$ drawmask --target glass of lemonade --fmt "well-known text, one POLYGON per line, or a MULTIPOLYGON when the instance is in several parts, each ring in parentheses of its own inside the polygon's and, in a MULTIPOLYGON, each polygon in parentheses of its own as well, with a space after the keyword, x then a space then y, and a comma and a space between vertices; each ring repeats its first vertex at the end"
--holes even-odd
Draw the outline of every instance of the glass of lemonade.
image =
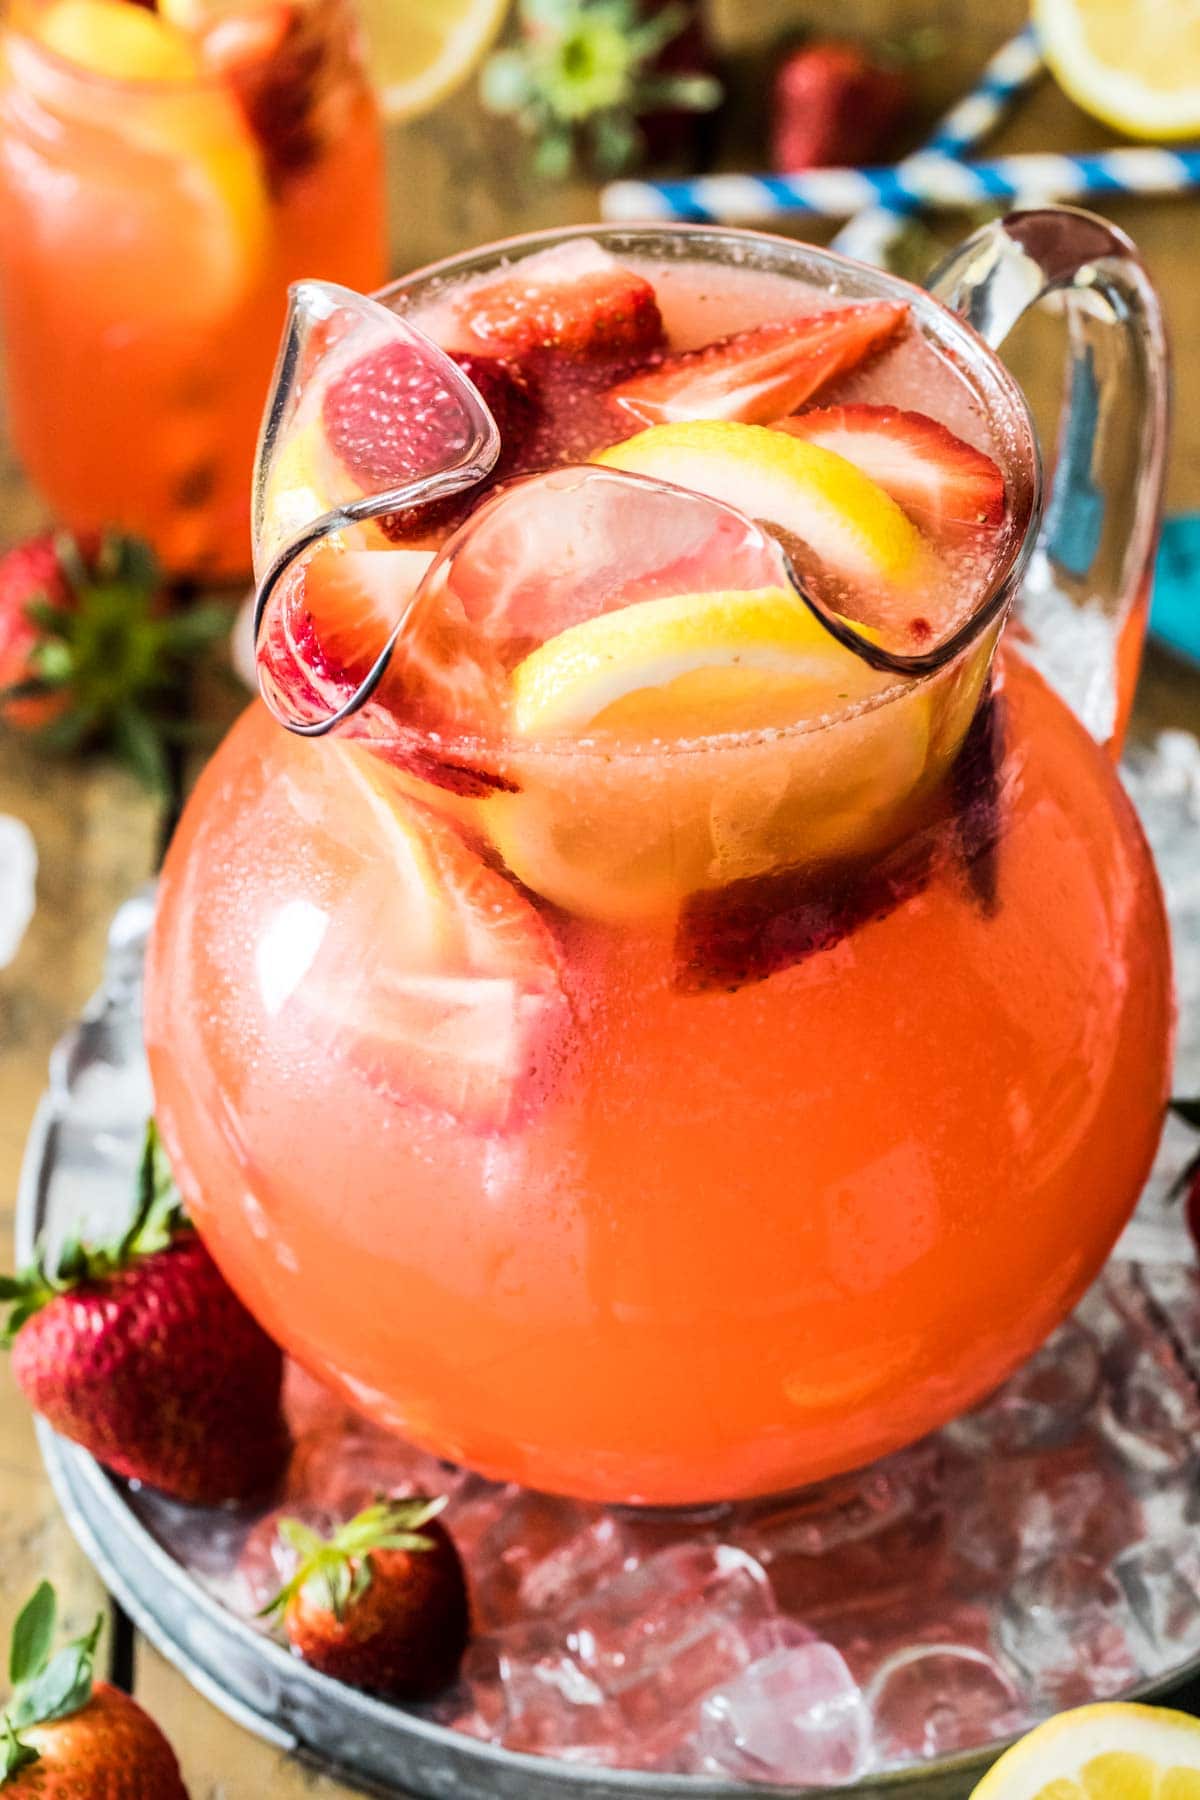
POLYGON ((288 283, 309 272, 370 289, 386 274, 381 131, 359 52, 357 27, 346 0, 241 0, 234 6, 172 0, 155 13, 125 0, 15 0, 4 25, 0 74, 0 261, 12 433, 27 471, 60 521, 75 531, 117 526, 147 537, 172 575, 216 579, 242 575, 250 566, 248 491, 259 418, 288 283))
POLYGON ((781 1490, 858 1465, 930 1430, 995 1387, 1063 1318, 1102 1264, 1149 1171, 1167 1099, 1172 1000, 1165 920, 1149 853, 1105 751, 1033 665, 1043 646, 1004 621, 1027 570, 1091 656, 1100 736, 1120 731, 1162 481, 1162 361, 1156 306, 1131 248, 1099 220, 1051 209, 986 228, 944 272, 939 299, 821 251, 745 232, 646 228, 521 241, 440 266, 371 301, 314 283, 297 290, 260 458, 257 501, 262 691, 201 780, 167 861, 148 975, 147 1038, 160 1124, 198 1225, 239 1293, 293 1354, 395 1430, 490 1475, 601 1500, 681 1504, 781 1490), (1047 287, 1081 298, 1071 354, 1120 377, 1097 411, 1092 476, 1109 504, 1089 571, 1059 568, 1041 519, 1038 453, 1021 393, 963 312, 994 340, 1047 287))

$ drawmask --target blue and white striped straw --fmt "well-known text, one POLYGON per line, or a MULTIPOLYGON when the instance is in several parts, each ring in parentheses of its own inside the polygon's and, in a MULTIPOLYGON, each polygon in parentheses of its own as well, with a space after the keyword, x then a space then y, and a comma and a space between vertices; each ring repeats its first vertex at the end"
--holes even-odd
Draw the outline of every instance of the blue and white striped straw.
POLYGON ((805 214, 842 219, 871 204, 895 210, 918 207, 954 209, 999 201, 1029 204, 1113 194, 1169 195, 1200 187, 1200 151, 1139 147, 1076 155, 1024 153, 973 163, 921 151, 893 166, 819 169, 792 176, 721 174, 661 182, 617 181, 602 190, 602 214, 607 220, 624 222, 672 220, 736 224, 805 214))
MULTIPOLYGON (((922 147, 922 152, 961 159, 977 146, 1002 122, 1016 98, 1025 92, 1042 72, 1044 67, 1034 29, 1030 24, 1004 44, 987 63, 976 86, 945 112, 922 147)), ((872 206, 852 218, 832 240, 831 248, 862 261, 882 265, 913 209, 872 206)))

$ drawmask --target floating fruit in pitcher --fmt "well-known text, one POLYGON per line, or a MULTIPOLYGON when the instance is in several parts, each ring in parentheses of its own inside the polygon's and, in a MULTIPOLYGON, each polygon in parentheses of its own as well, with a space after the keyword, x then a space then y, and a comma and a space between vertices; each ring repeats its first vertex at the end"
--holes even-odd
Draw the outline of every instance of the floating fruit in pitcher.
POLYGON ((530 654, 512 673, 512 726, 520 737, 531 740, 586 734, 638 742, 685 742, 727 733, 786 727, 826 711, 832 696, 853 701, 880 690, 887 682, 830 636, 793 589, 771 588, 744 592, 709 592, 642 601, 571 626, 530 654))
POLYGON ((537 350, 552 350, 575 357, 603 357, 655 350, 663 341, 662 318, 652 284, 643 276, 627 268, 590 239, 566 243, 519 261, 517 265, 469 286, 454 303, 453 314, 459 328, 467 334, 467 347, 494 354, 518 355, 537 350))
POLYGON ((557 1043, 568 1019, 554 937, 531 902, 477 853, 447 817, 412 798, 402 775, 368 749, 347 743, 329 746, 338 764, 337 806, 330 802, 316 822, 339 849, 339 862, 352 850, 360 873, 336 894, 339 928, 332 947, 325 942, 324 914, 289 915, 280 919, 270 985, 276 1012, 287 1004, 327 1055, 400 1104, 417 1104, 445 1111, 479 1132, 504 1130, 551 1091, 557 1043), (364 960, 366 944, 378 947, 364 960))
POLYGON ((923 529, 954 539, 1000 525, 1004 515, 1005 495, 1002 473, 991 458, 927 415, 891 406, 860 403, 812 410, 777 422, 775 428, 851 461, 886 491, 923 529))
MULTIPOLYGON (((791 430, 762 426, 897 336, 909 314, 900 302, 841 306, 728 335, 697 351, 663 355, 661 311, 649 280, 586 238, 559 245, 437 298, 422 323, 442 340, 491 408, 502 446, 491 476, 462 495, 359 526, 369 552, 332 545, 310 557, 262 647, 272 680, 324 693, 327 715, 351 698, 403 616, 404 627, 376 697, 382 713, 353 727, 398 768, 464 800, 454 816, 485 837, 521 882, 569 911, 596 917, 669 916, 685 897, 815 858, 858 855, 886 840, 906 802, 936 779, 957 750, 979 690, 959 679, 905 694, 876 718, 867 704, 892 683, 827 629, 789 585, 781 541, 832 622, 853 620, 860 637, 912 651, 943 632, 939 524, 962 503, 962 462, 975 483, 965 503, 991 515, 995 465, 974 451, 947 469, 948 433, 935 465, 908 446, 903 493, 943 499, 929 538, 857 461, 791 430), (434 571, 390 565, 383 541, 423 540, 481 502, 490 483, 551 446, 575 381, 578 420, 618 441, 593 452, 594 474, 533 475, 479 508, 434 571), (757 736, 708 762, 643 779, 646 748, 722 736, 757 736), (655 413, 704 406, 738 417, 681 418, 620 438, 632 397, 655 413), (454 777, 415 763, 402 733, 437 730, 454 777), (480 754, 449 747, 455 733, 503 745, 503 771, 475 769, 480 754), (559 750, 595 741, 606 753, 583 759, 568 785, 554 759, 559 750), (819 758, 804 725, 852 711, 819 758), (612 384, 608 370, 615 354, 641 356, 646 367, 612 384), (388 709, 396 714, 396 744, 385 744, 388 709)), ((295 520, 314 497, 378 492, 461 458, 469 423, 445 377, 411 337, 341 360, 276 454, 266 515, 295 520)))
POLYGON ((906 306, 888 301, 826 309, 736 333, 691 351, 669 355, 656 366, 629 378, 612 390, 612 403, 645 425, 688 420, 728 419, 763 424, 794 410, 834 376, 845 373, 896 336, 909 314, 906 306))
POLYGON ((859 583, 913 585, 931 566, 927 542, 886 492, 844 457, 759 426, 716 420, 655 426, 596 455, 600 464, 672 482, 736 507, 751 517, 765 520, 805 544, 831 573, 859 583))

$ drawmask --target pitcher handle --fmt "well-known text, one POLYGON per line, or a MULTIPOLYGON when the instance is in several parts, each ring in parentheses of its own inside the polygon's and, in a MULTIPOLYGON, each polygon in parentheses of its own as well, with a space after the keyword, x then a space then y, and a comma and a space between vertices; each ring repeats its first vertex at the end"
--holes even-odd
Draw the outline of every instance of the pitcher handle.
POLYGON ((1048 299, 1066 313, 1068 337, 1066 376, 1052 481, 1018 604, 1027 654, 1098 738, 1118 752, 1126 728, 1144 639, 1153 564, 1160 523, 1168 417, 1168 357, 1161 306, 1132 242, 1107 220, 1073 207, 1047 206, 1014 212, 974 233, 935 270, 928 283, 931 292, 997 349, 1026 310, 1048 299))

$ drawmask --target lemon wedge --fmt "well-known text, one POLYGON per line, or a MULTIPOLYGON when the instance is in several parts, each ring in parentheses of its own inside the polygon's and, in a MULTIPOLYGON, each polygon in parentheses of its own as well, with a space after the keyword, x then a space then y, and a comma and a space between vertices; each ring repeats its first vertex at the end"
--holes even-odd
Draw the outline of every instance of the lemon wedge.
POLYGON ((1063 89, 1085 110, 1129 136, 1166 140, 1190 137, 1200 131, 1200 15, 1193 6, 1161 0, 1034 0, 1033 15, 1044 57, 1063 89))
POLYGON ((795 593, 780 587, 740 592, 712 592, 651 599, 576 624, 544 643, 517 666, 511 677, 512 724, 516 733, 527 740, 588 731, 673 741, 794 724, 883 686, 881 678, 830 636, 795 593))
POLYGON ((466 81, 492 45, 508 12, 508 0, 360 0, 358 11, 366 34, 368 65, 386 117, 397 121, 425 113, 466 81))
POLYGON ((973 1791, 972 1800, 1200 1800, 1200 1720, 1171 1710, 1129 1703, 1104 1703, 1068 1711, 1037 1727, 1001 1756, 973 1791))
POLYGON ((767 427, 728 421, 697 421, 654 426, 593 456, 596 463, 680 485, 730 505, 803 541, 834 574, 859 583, 895 585, 918 581, 928 568, 930 552, 919 530, 887 493, 845 457, 767 427))

